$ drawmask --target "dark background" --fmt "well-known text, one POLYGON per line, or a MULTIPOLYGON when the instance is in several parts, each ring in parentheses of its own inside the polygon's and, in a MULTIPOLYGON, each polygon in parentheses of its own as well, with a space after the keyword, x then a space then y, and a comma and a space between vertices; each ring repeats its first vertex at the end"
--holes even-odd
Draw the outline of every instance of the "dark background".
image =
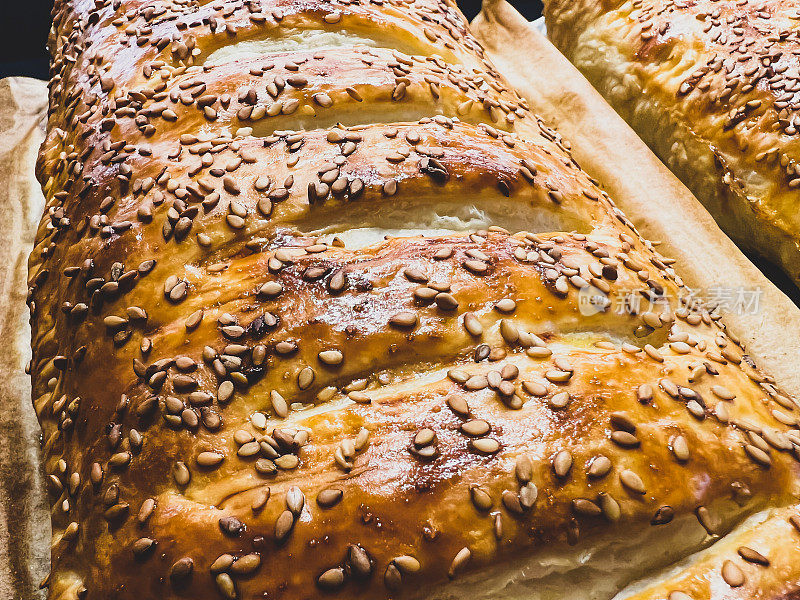
MULTIPOLYGON (((0 11, 6 24, 0 37, 0 78, 15 75, 22 75, 47 79, 48 56, 45 46, 49 27, 51 0, 0 0, 0 11)), ((510 0, 513 5, 530 20, 537 18, 541 13, 541 0, 510 0)), ((480 7, 480 0, 458 0, 459 6, 470 20, 476 15, 480 7)))

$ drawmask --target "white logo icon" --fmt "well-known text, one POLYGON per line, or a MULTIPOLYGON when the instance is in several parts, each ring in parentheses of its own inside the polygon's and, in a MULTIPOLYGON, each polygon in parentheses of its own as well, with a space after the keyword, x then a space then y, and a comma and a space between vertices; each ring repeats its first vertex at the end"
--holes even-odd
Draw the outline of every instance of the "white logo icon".
POLYGON ((606 311, 612 303, 606 294, 598 288, 592 285, 588 285, 580 289, 578 296, 578 309, 582 316, 592 316, 606 311))

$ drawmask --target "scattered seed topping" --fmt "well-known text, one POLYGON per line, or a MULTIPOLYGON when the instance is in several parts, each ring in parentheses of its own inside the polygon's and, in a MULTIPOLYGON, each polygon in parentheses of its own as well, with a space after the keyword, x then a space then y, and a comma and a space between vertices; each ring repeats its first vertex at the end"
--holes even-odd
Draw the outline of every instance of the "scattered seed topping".
MULTIPOLYGON (((616 522, 666 525, 694 507, 668 500, 661 481, 696 490, 695 502, 714 506, 720 489, 744 505, 783 493, 800 448, 799 404, 758 368, 712 307, 679 300, 686 291, 671 259, 641 237, 611 199, 573 160, 567 142, 530 113, 526 102, 498 76, 455 7, 443 2, 349 2, 284 8, 249 2, 97 1, 75 16, 71 2, 55 3, 50 125, 39 163, 47 205, 32 257, 28 296, 34 342, 30 371, 40 420, 55 534, 53 579, 68 565, 77 598, 122 595, 136 576, 147 588, 166 583, 180 596, 210 582, 224 599, 264 593, 357 595, 373 585, 394 597, 456 577, 517 549, 519 534, 588 545, 616 522), (510 231, 496 224, 465 232, 398 233, 362 248, 340 224, 352 217, 370 229, 389 213, 413 223, 429 198, 474 198, 502 222, 519 210, 567 218, 569 231, 510 231), (329 32, 402 31, 419 53, 360 45, 334 49, 297 49, 217 63, 209 51, 305 23, 329 32), (342 115, 366 114, 383 107, 431 113, 411 122, 328 126, 342 115), (190 506, 209 535, 197 555, 179 532, 165 536, 164 524, 187 518, 190 506), (103 529, 120 538, 103 559, 124 567, 98 579, 91 532, 103 529), (617 312, 601 300, 587 320, 577 311, 588 289, 610 298, 628 294, 631 306, 617 312), (441 516, 444 497, 463 524, 441 516), (289 557, 300 569, 269 569, 289 557), (142 472, 159 501, 143 493, 142 472)), ((775 568, 763 554, 744 545, 719 569, 728 586, 742 586, 753 569, 775 568)), ((790 69, 768 52, 751 75, 779 96, 793 93, 790 69)), ((700 94, 711 73, 739 72, 721 56, 681 93, 700 94)), ((775 151, 761 157, 786 169, 789 188, 800 188, 794 160, 775 151)), ((729 116, 733 129, 766 107, 749 99, 729 116)), ((775 126, 787 136, 796 128, 788 95, 775 126)), ((718 518, 701 505, 696 516, 709 533, 721 528, 718 518)), ((734 78, 720 102, 734 102, 750 93, 734 78)), ((702 22, 718 30, 721 16, 710 12, 702 22)))

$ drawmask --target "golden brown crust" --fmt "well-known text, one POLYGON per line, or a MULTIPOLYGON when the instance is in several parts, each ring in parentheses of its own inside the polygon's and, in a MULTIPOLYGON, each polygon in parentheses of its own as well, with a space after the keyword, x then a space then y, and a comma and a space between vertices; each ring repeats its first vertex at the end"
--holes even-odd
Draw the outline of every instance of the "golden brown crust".
POLYGON ((779 264, 795 282, 799 282, 800 223, 796 211, 800 179, 795 170, 798 154, 794 89, 797 85, 799 40, 794 29, 798 7, 783 2, 634 2, 548 2, 546 12, 550 37, 716 217, 722 228, 739 244, 779 264))
MULTIPOLYGON (((449 593, 448 581, 486 574, 522 556, 534 560, 547 550, 569 555, 572 548, 697 520, 712 533, 723 532, 756 509, 797 501, 800 406, 758 369, 704 307, 688 302, 680 278, 570 156, 559 137, 537 120, 495 74, 450 4, 425 2, 323 4, 333 23, 306 8, 280 20, 351 33, 366 19, 402 25, 392 35, 427 49, 433 42, 399 35, 431 22, 454 41, 443 55, 454 67, 420 61, 407 89, 432 66, 452 75, 485 64, 480 90, 498 102, 505 133, 490 109, 468 113, 468 123, 448 113, 460 95, 476 93, 465 80, 437 103, 417 97, 429 116, 410 123, 393 123, 391 109, 361 125, 292 131, 235 127, 232 108, 209 119, 180 94, 195 88, 249 87, 253 61, 154 72, 144 68, 156 51, 148 43, 174 26, 184 44, 194 29, 200 56, 217 42, 200 33, 210 9, 247 31, 254 3, 177 4, 175 19, 132 1, 88 9, 81 1, 57 5, 53 37, 73 37, 56 51, 49 132, 37 168, 49 204, 30 260, 34 403, 41 421, 54 524, 51 598, 236 598, 391 597, 449 593), (151 103, 173 102, 175 116, 153 115, 151 103), (88 60, 88 41, 117 55, 88 60), (167 99, 149 98, 143 87, 162 86, 167 99), (108 67, 115 73, 112 85, 97 74, 108 67)), ((308 83, 283 93, 298 99, 306 86, 341 91, 361 50, 321 49, 322 59, 294 54, 308 83), (313 70, 316 60, 334 74, 313 70)), ((363 70, 365 110, 377 110, 387 89, 379 68, 363 70)), ((696 542, 665 551, 673 561, 696 548, 696 542)))

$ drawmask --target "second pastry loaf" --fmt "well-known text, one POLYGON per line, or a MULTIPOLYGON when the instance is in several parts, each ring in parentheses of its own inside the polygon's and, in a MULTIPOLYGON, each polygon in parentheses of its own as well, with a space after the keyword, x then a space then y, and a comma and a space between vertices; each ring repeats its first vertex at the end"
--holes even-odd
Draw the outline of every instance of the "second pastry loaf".
POLYGON ((571 2, 552 0, 544 3, 549 37, 709 210, 725 232, 742 247, 779 265, 795 283, 800 282, 800 189, 797 94, 800 77, 800 44, 796 29, 798 6, 793 2, 759 1, 744 2, 704 0, 700 2, 590 0, 571 2))

